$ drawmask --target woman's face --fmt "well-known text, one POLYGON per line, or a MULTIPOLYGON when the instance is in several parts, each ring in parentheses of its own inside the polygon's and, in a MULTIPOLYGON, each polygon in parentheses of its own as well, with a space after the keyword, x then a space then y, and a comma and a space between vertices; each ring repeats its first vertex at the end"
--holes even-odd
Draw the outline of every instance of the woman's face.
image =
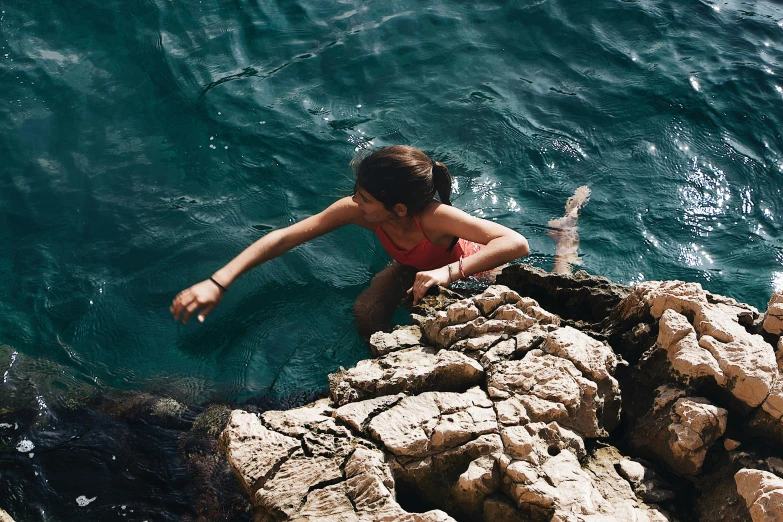
POLYGON ((395 214, 387 209, 384 204, 379 201, 358 185, 352 199, 358 205, 360 210, 367 221, 374 223, 381 223, 396 218, 395 214))

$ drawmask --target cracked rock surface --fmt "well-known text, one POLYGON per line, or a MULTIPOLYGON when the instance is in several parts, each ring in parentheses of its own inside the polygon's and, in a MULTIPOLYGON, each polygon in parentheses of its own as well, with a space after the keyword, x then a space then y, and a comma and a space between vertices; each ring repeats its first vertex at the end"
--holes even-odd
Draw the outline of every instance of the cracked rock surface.
POLYGON ((742 469, 735 476, 738 492, 744 499, 750 512, 753 522, 773 522, 783 520, 783 479, 769 472, 752 469, 742 469))
MULTIPOLYGON (((735 429, 728 442, 731 414, 767 429, 780 424, 783 413, 783 385, 773 343, 760 334, 775 310, 764 316, 745 304, 707 293, 696 283, 648 282, 629 289, 581 273, 569 280, 514 267, 502 281, 533 281, 540 296, 542 289, 566 289, 568 319, 550 312, 525 293, 526 287, 491 286, 480 295, 461 299, 450 293, 427 298, 412 317, 414 325, 371 336, 371 348, 376 357, 329 376, 329 398, 292 410, 252 414, 236 409, 219 441, 230 464, 254 504, 257 521, 313 521, 608 522, 680 520, 676 512, 697 489, 716 506, 722 496, 735 504, 722 512, 740 522, 778 520, 783 490, 783 463, 778 454, 765 455, 765 459, 739 457, 751 444, 735 429), (727 474, 717 465, 723 454, 747 467, 727 474), (623 434, 617 441, 629 455, 606 443, 619 431, 623 434), (629 367, 619 354, 639 352, 629 367), (624 414, 626 388, 631 399, 624 414), (725 481, 735 473, 736 484, 725 481)), ((716 511, 703 506, 684 516, 717 522, 716 511)), ((557 304, 557 294, 546 299, 557 304)))

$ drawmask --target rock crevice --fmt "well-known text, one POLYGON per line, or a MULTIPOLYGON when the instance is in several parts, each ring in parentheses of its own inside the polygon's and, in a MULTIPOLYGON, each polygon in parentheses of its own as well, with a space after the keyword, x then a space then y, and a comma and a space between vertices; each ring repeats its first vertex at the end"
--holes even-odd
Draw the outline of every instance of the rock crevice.
MULTIPOLYGON (((329 376, 329 397, 299 409, 266 412, 259 416, 236 410, 219 440, 234 472, 254 503, 257 521, 353 520, 583 522, 668 521, 694 517, 732 517, 756 522, 775 519, 779 488, 770 459, 737 457, 754 442, 725 438, 733 415, 747 419, 753 431, 782 442, 783 386, 779 366, 778 299, 763 318, 764 337, 747 326, 762 323, 762 315, 742 303, 709 294, 695 283, 648 282, 629 289, 582 273, 551 278, 532 269, 510 267, 499 280, 514 286, 493 285, 479 295, 462 299, 450 294, 426 298, 413 317, 413 325, 371 337, 371 347, 376 357, 329 376), (736 506, 721 515, 704 505, 694 506, 667 477, 672 477, 707 496, 724 495, 736 506), (423 513, 407 512, 396 500, 396 484, 403 484, 435 508, 423 513), (745 465, 730 482, 718 475, 720 459, 745 465), (566 320, 538 303, 547 288, 546 304, 567 315, 566 320), (619 354, 632 354, 630 368, 619 354)), ((729 518, 698 518, 727 522, 729 518)))

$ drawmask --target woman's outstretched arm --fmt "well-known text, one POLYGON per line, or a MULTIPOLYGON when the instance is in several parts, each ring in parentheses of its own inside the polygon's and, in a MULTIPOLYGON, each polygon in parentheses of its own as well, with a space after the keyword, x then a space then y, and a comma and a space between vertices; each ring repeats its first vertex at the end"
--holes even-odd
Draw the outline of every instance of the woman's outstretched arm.
POLYGON ((339 200, 323 211, 285 228, 273 231, 252 244, 209 278, 182 291, 173 300, 170 310, 175 320, 181 320, 186 324, 193 313, 198 312, 198 321, 203 322, 206 317, 220 302, 226 290, 238 277, 257 266, 281 255, 295 247, 347 224, 355 224, 366 226, 358 207, 349 196, 339 200))

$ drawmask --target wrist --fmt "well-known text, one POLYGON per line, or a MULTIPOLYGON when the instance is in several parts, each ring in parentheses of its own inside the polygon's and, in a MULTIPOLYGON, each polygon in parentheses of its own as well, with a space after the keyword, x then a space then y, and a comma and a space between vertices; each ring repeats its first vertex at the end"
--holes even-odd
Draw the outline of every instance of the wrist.
POLYGON ((464 270, 463 264, 464 256, 460 256, 458 263, 459 273, 461 277, 461 279, 466 279, 467 277, 464 270))
POLYGON ((223 293, 227 293, 227 287, 213 276, 210 276, 209 279, 212 283, 220 289, 223 293))

